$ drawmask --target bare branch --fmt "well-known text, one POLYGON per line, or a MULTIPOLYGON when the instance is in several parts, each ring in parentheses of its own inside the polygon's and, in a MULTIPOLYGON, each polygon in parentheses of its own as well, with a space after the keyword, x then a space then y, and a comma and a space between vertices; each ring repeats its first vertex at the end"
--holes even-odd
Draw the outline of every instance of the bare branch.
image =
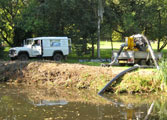
POLYGON ((160 51, 164 48, 166 47, 167 43, 167 41, 164 41, 162 46, 160 47, 159 51, 160 51))
POLYGON ((124 35, 124 32, 122 32, 116 29, 113 30, 115 31, 123 35, 124 35))

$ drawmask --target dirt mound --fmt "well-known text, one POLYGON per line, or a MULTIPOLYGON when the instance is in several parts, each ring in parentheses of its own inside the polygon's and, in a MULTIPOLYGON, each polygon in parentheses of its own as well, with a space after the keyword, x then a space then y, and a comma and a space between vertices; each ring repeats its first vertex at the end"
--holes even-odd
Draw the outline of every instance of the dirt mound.
MULTIPOLYGON (((50 88, 57 88, 59 87, 68 88, 89 89, 97 91, 101 90, 109 81, 119 73, 124 70, 128 68, 124 67, 101 67, 76 64, 58 63, 49 61, 23 62, 18 61, 12 62, 2 62, 1 60, 0 65, 0 81, 7 81, 10 83, 21 83, 25 85, 35 85, 50 88)), ((114 91, 121 92, 123 91, 131 93, 133 91, 135 92, 152 91, 156 88, 157 82, 158 80, 154 79, 155 73, 156 72, 145 70, 142 70, 138 71, 127 74, 123 77, 122 76, 123 82, 118 82, 118 84, 111 86, 114 91)))
POLYGON ((123 70, 121 69, 123 68, 107 67, 100 67, 83 65, 77 64, 57 63, 48 61, 28 62, 21 62, 17 61, 13 62, 2 62, 1 60, 0 65, 0 75, 3 76, 0 80, 3 81, 11 81, 17 83, 25 83, 28 85, 39 85, 53 87, 75 87, 80 89, 84 88, 85 89, 93 89, 97 90, 102 88, 104 85, 116 75, 123 70))

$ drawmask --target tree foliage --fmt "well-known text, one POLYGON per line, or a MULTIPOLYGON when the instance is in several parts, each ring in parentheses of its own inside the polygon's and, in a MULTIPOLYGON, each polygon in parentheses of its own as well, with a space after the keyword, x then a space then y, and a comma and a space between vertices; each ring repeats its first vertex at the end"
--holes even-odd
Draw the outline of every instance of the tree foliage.
POLYGON ((11 46, 13 46, 15 44, 13 40, 13 38, 15 35, 15 31, 17 27, 17 25, 22 9, 23 5, 24 7, 24 2, 26 1, 22 0, 1 0, 0 3, 0 25, 1 23, 0 30, 0 38, 4 41, 11 46))
MULTIPOLYGON (((0 0, 0 38, 1 42, 4 42, 10 46, 16 46, 21 45, 22 41, 28 37, 45 36, 67 36, 71 38, 75 49, 81 51, 80 55, 88 53, 89 49, 94 57, 94 46, 97 42, 97 26, 98 18, 97 14, 98 10, 98 0, 0 0), (91 43, 91 47, 87 45, 91 43)), ((167 0, 107 0, 103 0, 104 8, 104 14, 101 31, 102 38, 110 38, 111 40, 117 38, 118 32, 122 38, 138 33, 142 33, 146 35, 149 39, 157 41, 157 50, 160 51, 166 46, 167 42, 167 21, 166 23, 167 15, 167 0)))

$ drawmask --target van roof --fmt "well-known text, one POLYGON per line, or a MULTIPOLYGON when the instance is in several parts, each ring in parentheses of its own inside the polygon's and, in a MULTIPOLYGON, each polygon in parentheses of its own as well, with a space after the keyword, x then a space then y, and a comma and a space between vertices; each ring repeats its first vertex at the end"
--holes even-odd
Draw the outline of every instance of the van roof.
POLYGON ((31 40, 29 39, 34 40, 42 39, 43 40, 48 39, 46 40, 51 39, 68 39, 68 37, 37 37, 33 38, 29 38, 26 40, 31 40))

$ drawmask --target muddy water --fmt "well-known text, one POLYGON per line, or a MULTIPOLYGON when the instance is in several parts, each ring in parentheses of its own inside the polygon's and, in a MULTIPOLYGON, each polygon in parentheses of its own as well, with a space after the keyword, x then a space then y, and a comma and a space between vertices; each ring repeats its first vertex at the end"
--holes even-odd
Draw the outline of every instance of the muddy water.
POLYGON ((108 95, 101 97, 96 94, 89 91, 85 91, 65 90, 62 89, 58 90, 47 89, 22 87, 17 87, 1 84, 0 85, 0 120, 123 120, 127 119, 132 120, 142 120, 147 119, 154 120, 160 119, 164 120, 167 119, 167 100, 165 96, 164 97, 156 95, 146 96, 132 95, 134 96, 124 95, 108 95), (147 114, 148 109, 150 112, 150 114, 147 114))

